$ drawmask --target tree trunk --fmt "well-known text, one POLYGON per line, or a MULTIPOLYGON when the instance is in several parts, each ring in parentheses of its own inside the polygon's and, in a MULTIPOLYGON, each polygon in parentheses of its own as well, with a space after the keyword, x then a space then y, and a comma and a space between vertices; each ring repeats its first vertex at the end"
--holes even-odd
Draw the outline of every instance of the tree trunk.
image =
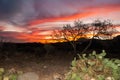
POLYGON ((73 47, 74 52, 75 56, 77 52, 76 49, 76 45, 75 43, 73 47))
POLYGON ((69 43, 72 45, 73 49, 73 52, 75 58, 77 54, 76 46, 76 43, 74 42, 69 43))
POLYGON ((87 46, 85 48, 81 53, 85 53, 85 51, 90 47, 91 43, 92 45, 93 37, 89 42, 87 46))

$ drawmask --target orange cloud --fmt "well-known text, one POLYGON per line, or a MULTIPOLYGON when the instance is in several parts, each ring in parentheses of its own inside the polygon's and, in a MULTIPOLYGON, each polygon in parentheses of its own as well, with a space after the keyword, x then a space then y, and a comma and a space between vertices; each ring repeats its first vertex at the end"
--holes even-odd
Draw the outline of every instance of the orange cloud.
MULTIPOLYGON (((52 31, 45 31, 43 32, 35 31, 31 33, 27 33, 23 32, 25 33, 21 32, 5 32, 1 33, 0 31, 0 35, 5 36, 3 37, 8 37, 8 36, 17 40, 20 40, 24 42, 35 42, 48 43, 52 43, 59 42, 51 38, 50 33, 51 35, 52 31)), ((115 36, 120 35, 120 32, 118 32, 113 35, 115 36)), ((120 30, 120 26, 118 26, 114 27, 118 30, 120 30)), ((86 36, 90 37, 92 35, 90 34, 86 36)))
POLYGON ((16 36, 13 36, 16 38, 24 41, 25 42, 40 42, 44 40, 45 40, 45 39, 47 35, 42 35, 37 33, 39 32, 35 32, 33 33, 22 33, 16 36))

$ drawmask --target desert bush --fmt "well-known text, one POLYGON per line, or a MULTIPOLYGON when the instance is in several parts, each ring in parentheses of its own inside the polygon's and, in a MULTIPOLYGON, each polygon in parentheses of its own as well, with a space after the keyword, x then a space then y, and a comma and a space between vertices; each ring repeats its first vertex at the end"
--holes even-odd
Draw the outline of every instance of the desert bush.
POLYGON ((105 58, 106 53, 103 49, 102 53, 98 54, 97 55, 95 51, 94 50, 91 54, 87 55, 85 54, 79 55, 79 59, 77 61, 76 58, 72 61, 71 65, 72 65, 69 72, 66 74, 65 79, 66 80, 120 80, 120 60, 118 59, 113 59, 105 58))
POLYGON ((23 73, 20 71, 16 71, 15 69, 5 70, 4 68, 0 68, 0 80, 17 80, 18 75, 21 74, 23 73))

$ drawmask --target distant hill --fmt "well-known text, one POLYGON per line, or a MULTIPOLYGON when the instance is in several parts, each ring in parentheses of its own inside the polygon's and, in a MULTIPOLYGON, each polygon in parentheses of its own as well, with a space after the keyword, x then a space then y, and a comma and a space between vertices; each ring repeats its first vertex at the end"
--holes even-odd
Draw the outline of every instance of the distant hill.
MULTIPOLYGON (((100 51, 104 49, 105 50, 109 52, 113 52, 118 53, 120 52, 120 36, 117 36, 112 39, 110 40, 103 40, 97 39, 93 39, 91 44, 89 48, 87 49, 89 50, 93 50, 100 51)), ((61 43, 55 43, 51 45, 55 46, 55 47, 60 50, 64 50, 69 51, 67 50, 72 51, 73 50, 72 45, 71 46, 70 42, 65 42, 61 43)), ((89 43, 91 39, 81 38, 80 39, 76 41, 77 45, 77 51, 81 52, 89 43)))
POLYGON ((38 43, 10 43, 6 42, 8 43, 2 43, 0 51, 5 52, 7 51, 12 53, 13 52, 20 52, 31 53, 44 52, 44 47, 43 49, 44 44, 38 43))
MULTIPOLYGON (((15 52, 22 53, 32 53, 36 54, 40 53, 41 54, 45 54, 45 53, 50 51, 53 52, 57 50, 58 51, 73 51, 73 48, 71 44, 69 43, 71 42, 64 42, 62 43, 53 43, 49 44, 33 43, 0 43, 0 54, 4 52, 15 53, 13 52, 17 53, 15 52)), ((112 53, 116 54, 120 53, 120 35, 118 36, 117 36, 110 40, 105 40, 93 39, 91 44, 87 50, 87 52, 95 50, 99 52, 103 51, 101 50, 106 50, 106 52, 110 53, 114 54, 112 53)), ((92 39, 88 39, 82 38, 76 41, 77 44, 76 49, 77 47, 77 52, 79 52, 79 53, 83 51, 90 41, 92 39)))

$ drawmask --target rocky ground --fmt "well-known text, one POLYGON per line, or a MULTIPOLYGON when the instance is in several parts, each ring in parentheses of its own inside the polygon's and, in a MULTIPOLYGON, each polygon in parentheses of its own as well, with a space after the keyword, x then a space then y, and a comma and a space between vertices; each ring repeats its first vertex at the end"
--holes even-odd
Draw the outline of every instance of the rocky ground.
POLYGON ((0 58, 0 67, 4 68, 8 70, 18 71, 22 71, 23 73, 24 74, 20 75, 18 80, 65 80, 63 79, 66 72, 68 72, 70 65, 71 61, 73 60, 73 56, 69 53, 67 54, 64 52, 59 52, 59 53, 52 55, 51 54, 44 56, 40 57, 36 56, 33 54, 26 54, 16 53, 15 55, 11 56, 5 56, 2 58, 0 58))

